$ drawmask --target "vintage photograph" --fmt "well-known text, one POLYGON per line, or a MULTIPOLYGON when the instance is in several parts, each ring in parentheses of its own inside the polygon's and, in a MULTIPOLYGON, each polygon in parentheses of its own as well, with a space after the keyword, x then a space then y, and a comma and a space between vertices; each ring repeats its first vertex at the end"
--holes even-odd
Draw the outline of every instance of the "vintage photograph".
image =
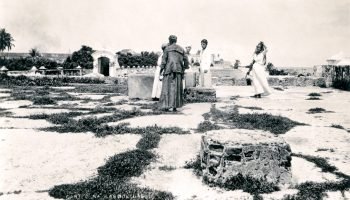
POLYGON ((0 200, 226 200, 350 200, 350 0, 127 0, 0 0, 0 200))

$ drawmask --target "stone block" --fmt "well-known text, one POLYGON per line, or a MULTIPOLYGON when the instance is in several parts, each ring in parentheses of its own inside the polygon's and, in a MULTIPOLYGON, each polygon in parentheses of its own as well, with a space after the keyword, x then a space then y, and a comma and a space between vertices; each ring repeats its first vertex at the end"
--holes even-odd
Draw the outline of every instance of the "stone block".
POLYGON ((128 78, 128 94, 129 98, 137 98, 144 99, 151 98, 153 85, 154 79, 154 74, 130 74, 128 78))
POLYGON ((191 88, 186 88, 184 94, 185 101, 189 103, 200 102, 216 102, 216 90, 213 88, 194 87, 189 87, 191 88))
POLYGON ((201 164, 203 168, 203 175, 208 181, 221 184, 224 183, 231 178, 240 174, 246 177, 251 177, 257 179, 262 179, 274 184, 282 186, 288 186, 291 182, 291 150, 289 145, 282 139, 271 134, 262 132, 258 133, 248 130, 242 130, 225 129, 221 130, 211 131, 202 137, 200 154, 201 160, 201 164))

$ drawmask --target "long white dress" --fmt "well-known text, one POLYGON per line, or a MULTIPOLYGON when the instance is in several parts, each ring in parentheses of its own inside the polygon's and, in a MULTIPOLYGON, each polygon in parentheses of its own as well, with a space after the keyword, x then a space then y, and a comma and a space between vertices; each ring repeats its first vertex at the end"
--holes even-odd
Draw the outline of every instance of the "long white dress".
POLYGON ((255 61, 252 69, 252 83, 254 87, 255 93, 256 94, 268 95, 272 93, 268 84, 267 77, 267 72, 265 71, 266 59, 266 50, 264 50, 264 51, 258 54, 254 54, 253 60, 255 61))
POLYGON ((160 98, 162 87, 162 81, 159 80, 160 72, 160 66, 162 59, 162 55, 160 55, 157 62, 157 65, 154 76, 154 81, 152 91, 152 98, 160 98))
POLYGON ((211 55, 208 49, 204 49, 206 50, 201 50, 200 57, 200 65, 199 82, 199 86, 202 87, 210 87, 212 86, 211 79, 210 64, 211 66, 211 55), (204 74, 204 70, 207 70, 206 74, 205 72, 204 74))

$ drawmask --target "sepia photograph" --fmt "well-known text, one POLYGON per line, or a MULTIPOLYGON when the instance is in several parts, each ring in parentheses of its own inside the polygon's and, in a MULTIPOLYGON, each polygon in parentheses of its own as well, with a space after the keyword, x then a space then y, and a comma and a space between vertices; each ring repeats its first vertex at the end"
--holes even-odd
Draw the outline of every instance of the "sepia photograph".
POLYGON ((127 0, 0 0, 0 200, 283 200, 350 200, 350 0, 127 0))

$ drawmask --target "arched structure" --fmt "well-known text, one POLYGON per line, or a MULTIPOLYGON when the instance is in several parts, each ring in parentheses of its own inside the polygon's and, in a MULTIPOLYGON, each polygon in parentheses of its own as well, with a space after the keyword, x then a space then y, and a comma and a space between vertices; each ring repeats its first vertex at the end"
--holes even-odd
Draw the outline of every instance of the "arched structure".
POLYGON ((93 60, 94 58, 93 65, 93 73, 97 73, 106 76, 116 77, 117 75, 116 70, 120 68, 118 61, 118 56, 108 51, 96 51, 92 54, 93 60))

